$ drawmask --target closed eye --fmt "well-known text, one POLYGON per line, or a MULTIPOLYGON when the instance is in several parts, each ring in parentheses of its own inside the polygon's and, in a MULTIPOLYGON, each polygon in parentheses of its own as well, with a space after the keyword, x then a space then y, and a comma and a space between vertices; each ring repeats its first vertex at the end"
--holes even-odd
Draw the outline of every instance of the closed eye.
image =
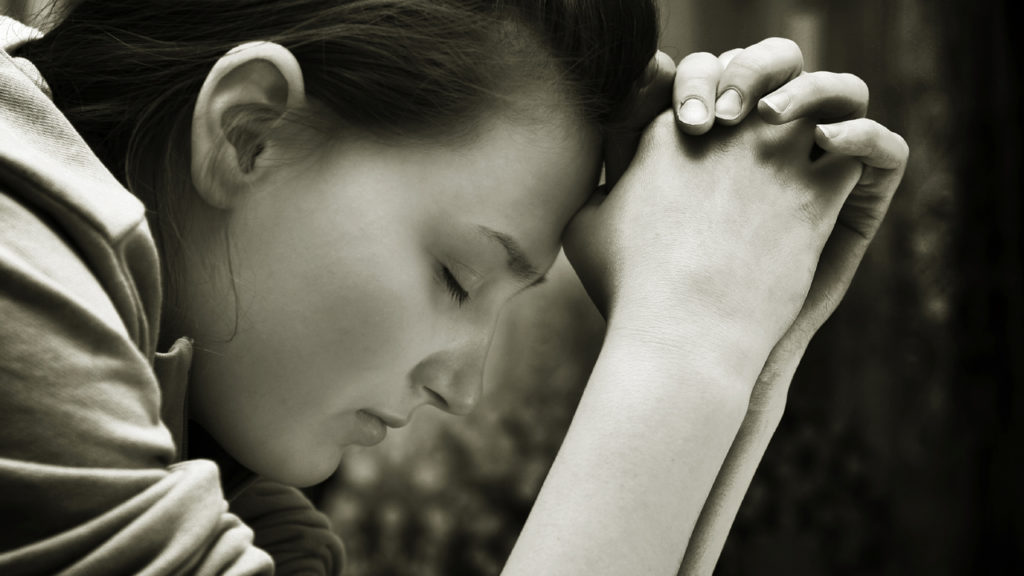
POLYGON ((469 293, 462 286, 452 273, 447 266, 442 266, 441 271, 441 277, 452 299, 461 307, 469 298, 469 293))

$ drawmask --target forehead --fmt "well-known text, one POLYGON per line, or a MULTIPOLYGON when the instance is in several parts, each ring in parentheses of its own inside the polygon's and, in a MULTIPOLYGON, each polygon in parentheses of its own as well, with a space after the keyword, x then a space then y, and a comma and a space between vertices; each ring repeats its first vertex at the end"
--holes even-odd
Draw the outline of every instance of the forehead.
POLYGON ((497 230, 510 231, 520 238, 528 251, 548 251, 559 243, 562 230, 572 216, 586 200, 596 184, 601 160, 600 136, 596 128, 565 114, 555 114, 549 109, 541 118, 541 114, 508 114, 489 119, 480 125, 473 139, 456 148, 433 148, 426 153, 436 160, 427 163, 428 178, 438 186, 434 191, 440 206, 452 212, 454 217, 497 230))
POLYGON ((491 116, 483 115, 466 138, 399 140, 344 127, 308 157, 315 163, 288 173, 294 176, 291 186, 307 184, 331 192, 324 197, 328 213, 345 215, 349 222, 376 222, 365 229, 373 234, 405 232, 435 239, 453 231, 491 229, 514 237, 533 263, 546 269, 557 255, 563 229, 596 186, 601 160, 601 131, 572 115, 569 108, 550 104, 551 100, 530 110, 495 110, 491 116))

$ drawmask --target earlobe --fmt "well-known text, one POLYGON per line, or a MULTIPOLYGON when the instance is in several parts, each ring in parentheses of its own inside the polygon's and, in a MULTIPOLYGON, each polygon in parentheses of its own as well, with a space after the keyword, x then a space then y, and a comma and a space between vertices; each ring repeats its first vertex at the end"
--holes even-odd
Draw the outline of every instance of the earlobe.
POLYGON ((268 42, 254 42, 238 46, 219 59, 208 74, 198 96, 193 115, 191 131, 191 174, 196 193, 209 205, 223 209, 230 208, 241 193, 263 174, 259 160, 268 147, 272 130, 288 111, 306 107, 304 84, 300 66, 292 53, 280 45, 268 42))

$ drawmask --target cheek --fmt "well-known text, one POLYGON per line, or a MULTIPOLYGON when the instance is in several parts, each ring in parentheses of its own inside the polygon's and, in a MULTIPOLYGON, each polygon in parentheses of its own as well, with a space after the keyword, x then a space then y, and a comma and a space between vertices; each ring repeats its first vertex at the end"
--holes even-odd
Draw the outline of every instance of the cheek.
POLYGON ((344 282, 320 282, 312 278, 307 285, 317 285, 301 311, 295 311, 281 320, 296 323, 288 329, 295 342, 303 342, 303 347, 308 349, 307 360, 312 374, 331 374, 337 384, 344 387, 350 395, 358 392, 361 396, 373 394, 377 385, 399 383, 419 354, 417 343, 422 337, 423 327, 419 326, 426 315, 417 289, 422 283, 411 277, 409 266, 377 266, 371 272, 361 268, 344 271, 344 282))
POLYGON ((210 345, 202 389, 193 399, 201 404, 202 422, 240 461, 261 473, 268 475, 329 462, 343 443, 346 416, 362 408, 379 406, 406 393, 408 372, 428 353, 436 317, 436 289, 432 289, 429 262, 412 242, 400 235, 370 236, 363 230, 347 234, 325 230, 329 223, 309 219, 302 226, 270 225, 259 234, 240 238, 235 281, 239 299, 239 328, 230 342, 210 345))
POLYGON ((268 360, 267 372, 291 380, 290 394, 307 393, 306 403, 329 407, 333 404, 322 389, 327 388, 341 403, 371 398, 380 386, 399 383, 420 354, 417 344, 423 339, 424 321, 429 317, 423 268, 405 242, 394 239, 369 239, 345 238, 344 250, 310 247, 302 253, 277 255, 275 267, 263 266, 252 279, 253 310, 247 329, 259 335, 260 356, 268 360))

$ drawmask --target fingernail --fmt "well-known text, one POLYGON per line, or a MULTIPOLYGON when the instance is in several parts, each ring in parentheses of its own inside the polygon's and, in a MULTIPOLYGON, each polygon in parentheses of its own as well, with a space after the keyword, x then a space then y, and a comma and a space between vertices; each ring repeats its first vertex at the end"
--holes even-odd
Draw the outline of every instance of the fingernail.
POLYGON ((726 120, 730 120, 739 116, 742 104, 740 95, 736 89, 729 89, 720 96, 716 102, 716 116, 721 119, 726 120))
POLYGON ((776 92, 762 99, 762 101, 777 114, 782 114, 787 109, 791 102, 791 97, 785 93, 776 92))
POLYGON ((842 130, 839 126, 831 125, 818 125, 817 128, 825 138, 830 140, 834 139, 841 134, 842 130))
POLYGON ((701 125, 707 120, 708 114, 708 110, 704 103, 698 98, 689 98, 680 106, 678 114, 680 121, 688 125, 695 126, 701 125))

